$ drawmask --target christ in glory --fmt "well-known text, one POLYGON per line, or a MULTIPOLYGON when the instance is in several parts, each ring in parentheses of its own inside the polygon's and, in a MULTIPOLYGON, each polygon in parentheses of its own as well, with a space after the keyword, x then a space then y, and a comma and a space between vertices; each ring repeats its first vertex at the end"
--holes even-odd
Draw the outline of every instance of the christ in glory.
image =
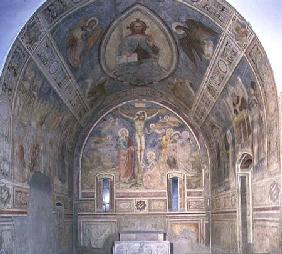
POLYGON ((149 117, 145 111, 138 111, 135 115, 134 117, 129 116, 121 112, 120 113, 122 116, 133 121, 134 122, 135 132, 135 138, 137 146, 138 162, 141 167, 143 162, 144 157, 145 147, 145 139, 144 130, 146 121, 153 118, 153 117, 157 116, 159 112, 157 112, 154 114, 150 116, 149 117))

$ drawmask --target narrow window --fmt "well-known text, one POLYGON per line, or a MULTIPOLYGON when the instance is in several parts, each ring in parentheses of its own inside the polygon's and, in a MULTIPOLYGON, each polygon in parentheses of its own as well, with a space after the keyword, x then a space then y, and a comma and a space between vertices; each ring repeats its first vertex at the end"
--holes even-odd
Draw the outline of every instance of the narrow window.
POLYGON ((96 211, 99 212, 113 212, 114 210, 114 176, 110 175, 97 175, 96 178, 96 211))
POLYGON ((109 212, 110 210, 110 203, 111 197, 110 192, 111 194, 110 187, 110 179, 108 178, 104 178, 102 182, 103 184, 102 190, 103 206, 103 212, 109 212))
POLYGON ((168 204, 168 211, 173 212, 178 212, 185 211, 185 203, 186 205, 185 198, 185 194, 186 190, 185 185, 185 175, 182 174, 178 172, 170 172, 172 173, 168 173, 167 184, 168 204))
POLYGON ((171 191, 172 203, 171 201, 172 205, 172 211, 178 211, 179 209, 179 179, 177 177, 173 177, 171 181, 172 182, 171 185, 171 191))

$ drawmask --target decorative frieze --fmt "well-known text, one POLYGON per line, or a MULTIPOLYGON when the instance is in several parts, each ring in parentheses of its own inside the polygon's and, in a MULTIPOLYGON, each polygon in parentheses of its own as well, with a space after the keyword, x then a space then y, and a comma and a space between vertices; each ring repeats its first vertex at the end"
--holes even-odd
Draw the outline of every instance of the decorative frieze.
POLYGON ((189 198, 187 202, 187 210, 190 211, 194 210, 199 211, 205 210, 205 204, 204 199, 201 199, 189 198))
POLYGON ((243 51, 246 50, 246 49, 252 40, 254 36, 254 33, 251 28, 247 21, 242 18, 241 16, 237 15, 235 15, 232 19, 232 23, 230 24, 229 31, 230 36, 232 37, 237 44, 243 51))
POLYGON ((52 25, 54 23, 67 12, 73 7, 72 1, 66 0, 55 0, 53 1, 49 1, 49 4, 44 8, 43 9, 40 14, 47 25, 48 26, 52 25))
POLYGON ((10 54, 9 55, 6 66, 3 73, 3 80, 1 89, 2 93, 6 96, 11 100, 12 95, 15 88, 18 80, 21 74, 23 68, 29 56, 26 50, 19 41, 16 41, 10 54))
POLYGON ((119 213, 134 213, 134 200, 130 200, 122 199, 120 200, 116 200, 116 212, 119 213))
POLYGON ((70 110, 80 122, 82 118, 88 111, 87 107, 83 100, 79 90, 72 77, 69 73, 50 40, 46 37, 38 49, 36 53, 35 59, 48 80, 56 90, 65 102, 70 110))
POLYGON ((167 208, 167 201, 165 199, 161 200, 153 199, 154 200, 149 200, 149 212, 166 212, 167 208))
POLYGON ((178 0, 178 1, 187 3, 188 4, 194 7, 204 13, 211 18, 220 25, 225 28, 227 27, 233 15, 233 11, 231 7, 222 1, 212 0, 178 0))
POLYGON ((230 37, 226 36, 226 37, 221 50, 218 55, 216 60, 209 74, 204 81, 204 87, 200 95, 197 103, 193 110, 194 116, 198 124, 202 125, 218 98, 236 67, 243 55, 239 48, 233 41, 230 37))
POLYGON ((24 27, 21 32, 19 36, 20 39, 28 50, 31 52, 34 51, 37 46, 40 45, 41 41, 44 36, 45 32, 44 28, 38 16, 36 15, 34 15, 28 22, 24 27))

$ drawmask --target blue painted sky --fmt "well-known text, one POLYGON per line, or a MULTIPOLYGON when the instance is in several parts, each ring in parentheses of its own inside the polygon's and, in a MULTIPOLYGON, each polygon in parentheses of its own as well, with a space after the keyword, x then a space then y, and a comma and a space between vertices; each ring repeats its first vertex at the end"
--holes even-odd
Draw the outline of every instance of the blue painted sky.
MULTIPOLYGON (((228 0, 228 2, 236 8, 251 24, 266 50, 273 68, 277 85, 282 93, 282 71, 280 66, 280 62, 282 58, 282 0, 228 0)), ((4 64, 9 50, 18 33, 33 13, 45 0, 0 0, 0 74, 4 64)))

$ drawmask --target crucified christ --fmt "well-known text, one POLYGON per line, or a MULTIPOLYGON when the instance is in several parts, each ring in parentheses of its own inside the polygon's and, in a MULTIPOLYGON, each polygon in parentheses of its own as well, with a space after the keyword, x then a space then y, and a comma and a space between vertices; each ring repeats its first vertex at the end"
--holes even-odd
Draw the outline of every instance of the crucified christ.
POLYGON ((138 111, 135 115, 134 117, 129 116, 125 114, 120 111, 120 113, 124 118, 132 120, 134 122, 135 132, 135 138, 137 146, 138 161, 140 166, 142 166, 144 156, 145 148, 145 137, 144 132, 145 122, 148 120, 153 118, 158 115, 159 112, 157 112, 150 116, 149 117, 145 111, 138 111))

